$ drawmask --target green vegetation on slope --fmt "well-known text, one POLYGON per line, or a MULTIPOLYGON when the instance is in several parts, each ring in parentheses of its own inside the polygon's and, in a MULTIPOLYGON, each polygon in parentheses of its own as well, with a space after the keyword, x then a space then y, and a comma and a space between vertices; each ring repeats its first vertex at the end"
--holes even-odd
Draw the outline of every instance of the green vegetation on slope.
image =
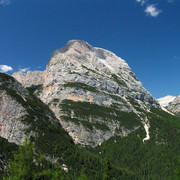
MULTIPOLYGON (((37 162, 38 163, 43 161, 45 166, 37 172, 33 167, 29 167, 35 175, 40 174, 35 178, 40 179, 45 174, 48 178, 52 179, 52 170, 61 176, 68 180, 86 179, 91 180, 102 180, 103 175, 108 174, 108 168, 105 168, 105 159, 107 156, 111 164, 110 174, 112 174, 114 178, 128 180, 171 180, 175 178, 174 169, 178 179, 178 165, 177 161, 180 157, 180 153, 179 149, 180 145, 180 118, 171 115, 157 108, 151 108, 151 113, 146 114, 150 122, 150 140, 143 143, 142 140, 145 136, 145 131, 140 123, 138 118, 135 114, 131 113, 120 112, 113 107, 107 107, 85 102, 76 102, 68 100, 64 100, 60 105, 61 110, 66 114, 65 117, 69 120, 73 120, 86 126, 90 129, 93 127, 105 129, 105 124, 98 124, 90 123, 87 121, 90 117, 95 119, 100 117, 107 121, 115 120, 130 128, 137 126, 141 127, 126 137, 114 137, 93 149, 89 147, 82 147, 74 144, 71 138, 61 127, 56 120, 54 115, 51 110, 36 97, 32 95, 25 100, 14 90, 8 86, 1 85, 1 89, 6 90, 7 93, 21 104, 27 109, 29 115, 20 120, 24 123, 29 124, 29 129, 26 130, 27 133, 32 130, 37 134, 35 138, 29 138, 34 145, 35 151, 38 153, 37 162), (61 165, 66 164, 69 171, 66 173, 57 168, 56 165, 61 165), (52 164, 41 157, 48 157, 52 160, 57 160, 57 163, 52 164), (71 118, 71 111, 73 111, 75 118, 71 118), (53 122, 49 119, 54 119, 53 122)), ((3 152, 7 158, 12 157, 12 151, 17 150, 17 146, 8 142, 0 137, 0 152, 3 152)), ((13 164, 19 161, 18 166, 11 166, 14 167, 26 167, 21 164, 22 152, 20 156, 16 156, 20 151, 21 147, 14 155, 14 160, 9 161, 13 164)), ((2 81, 3 76, 8 79, 8 75, 4 75, 0 77, 2 81)), ((30 153, 29 157, 35 156, 30 153)), ((13 175, 11 170, 9 176, 13 175)), ((22 172, 21 171, 17 171, 18 174, 22 172)), ((2 174, 1 172, 0 177, 2 179, 2 174)), ((28 179, 24 177, 20 179, 28 179)))
MULTIPOLYGON (((62 180, 66 179, 73 180, 86 180, 93 179, 114 180, 116 179, 112 177, 118 174, 116 173, 119 172, 118 178, 124 179, 126 177, 131 178, 131 179, 135 177, 131 172, 124 169, 117 169, 110 164, 110 161, 106 162, 105 167, 103 171, 103 176, 99 177, 99 178, 93 174, 93 177, 89 176, 89 171, 87 171, 85 165, 87 164, 84 164, 83 168, 80 172, 79 177, 74 174, 70 174, 70 172, 66 172, 62 170, 62 166, 59 162, 53 163, 47 160, 45 155, 39 154, 39 153, 35 147, 35 143, 31 143, 30 141, 25 140, 25 141, 22 146, 19 146, 18 150, 16 150, 10 160, 8 166, 7 164, 7 169, 8 173, 4 174, 1 177, 5 180, 16 180, 14 179, 21 180, 50 180, 48 179, 55 180, 62 180)), ((93 159, 91 159, 92 163, 94 163, 93 159)), ((98 172, 99 175, 102 172, 98 172)))
POLYGON ((7 74, 3 73, 0 72, 0 82, 3 81, 7 81, 12 80, 10 81, 15 82, 15 79, 11 76, 7 74))
POLYGON ((42 91, 43 87, 43 85, 33 85, 31 86, 26 88, 30 93, 34 93, 36 91, 38 92, 35 94, 38 94, 42 91))
MULTIPOLYGON (((62 118, 64 118, 64 120, 68 120, 70 121, 72 118, 72 121, 76 120, 76 122, 78 121, 82 121, 82 118, 84 121, 88 121, 91 116, 91 119, 103 119, 104 122, 114 121, 119 122, 122 126, 126 128, 131 129, 138 126, 142 126, 142 124, 140 122, 139 118, 135 113, 131 112, 123 112, 116 109, 112 106, 113 107, 102 106, 104 105, 99 105, 87 102, 77 102, 70 100, 63 100, 60 105, 60 108, 64 115, 62 118), (71 110, 72 112, 73 110, 75 119, 71 117, 71 110)), ((105 128, 105 124, 101 123, 103 124, 105 128)), ((95 125, 96 127, 99 125, 95 125)))
MULTIPOLYGON (((9 160, 8 159, 12 157, 12 152, 17 150, 18 146, 16 144, 8 142, 7 140, 1 137, 0 138, 0 156, 4 159, 0 159, 5 163, 9 160)), ((5 172, 3 171, 1 171, 1 167, 5 165, 3 163, 2 165, 0 160, 0 178, 1 180, 2 178, 5 174, 5 172)))
POLYGON ((94 92, 97 93, 100 91, 98 89, 89 85, 83 84, 85 83, 75 82, 69 82, 65 84, 64 83, 64 87, 71 87, 81 89, 88 91, 94 92))
MULTIPOLYGON (((21 122, 29 125, 29 128, 25 130, 27 134, 31 131, 35 132, 36 136, 29 139, 35 144, 35 148, 38 153, 50 158, 51 159, 56 159, 58 164, 66 164, 69 170, 67 174, 65 175, 65 179, 69 179, 73 180, 78 178, 83 170, 88 179, 92 180, 96 179, 98 180, 102 179, 102 177, 104 166, 104 160, 100 158, 100 157, 89 152, 85 149, 74 144, 71 138, 60 125, 52 112, 47 105, 43 104, 38 98, 31 94, 25 99, 7 84, 7 86, 1 86, 2 89, 6 91, 8 95, 9 95, 27 109, 28 114, 21 119, 19 119, 21 122)), ((115 167, 117 174, 122 175, 121 171, 115 167)), ((12 152, 9 153, 12 155, 12 152)))
POLYGON ((20 145, 18 149, 15 153, 14 151, 13 157, 10 161, 8 166, 7 167, 8 173, 4 179, 5 180, 21 180, 36 180, 40 179, 47 180, 51 179, 56 180, 62 180, 63 178, 63 172, 59 163, 55 166, 53 166, 53 164, 46 160, 44 156, 40 155, 38 155, 38 153, 35 148, 35 144, 30 142, 30 141, 25 140, 25 141, 21 147, 20 145))
POLYGON ((127 87, 126 83, 124 82, 126 81, 124 81, 117 76, 116 74, 112 74, 112 77, 114 81, 118 83, 118 84, 122 86, 127 87))
POLYGON ((152 108, 152 113, 147 114, 149 118, 151 126, 150 129, 150 135, 151 139, 143 143, 142 140, 144 137, 144 129, 139 129, 126 137, 114 137, 104 143, 93 150, 98 154, 101 152, 101 157, 105 158, 107 155, 116 167, 123 167, 128 168, 135 172, 138 179, 145 180, 171 180, 175 178, 174 170, 177 166, 177 161, 180 156, 179 146, 180 147, 180 127, 176 125, 180 123, 180 118, 172 116, 165 112, 161 110, 156 108, 152 108))

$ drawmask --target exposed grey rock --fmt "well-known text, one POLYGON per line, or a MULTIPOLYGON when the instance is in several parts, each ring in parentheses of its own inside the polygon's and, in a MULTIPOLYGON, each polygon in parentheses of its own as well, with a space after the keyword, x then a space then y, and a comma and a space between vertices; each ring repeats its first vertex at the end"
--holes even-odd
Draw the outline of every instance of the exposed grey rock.
POLYGON ((30 95, 29 94, 27 90, 23 88, 21 84, 13 79, 14 78, 9 78, 4 80, 1 76, 0 79, 0 136, 6 139, 10 142, 13 142, 17 144, 22 144, 22 143, 26 137, 27 138, 29 137, 22 131, 28 127, 28 126, 24 124, 19 120, 26 115, 27 115, 27 111, 26 110, 17 100, 18 99, 13 98, 13 93, 16 92, 17 96, 19 96, 23 99, 30 95))
POLYGON ((175 114, 180 115, 180 96, 176 97, 172 102, 170 102, 166 108, 170 111, 174 113, 175 114))
POLYGON ((28 126, 23 124, 20 120, 20 118, 25 116, 26 115, 27 115, 26 109, 20 104, 10 96, 5 92, 7 91, 0 91, 0 100, 1 98, 0 105, 0 136, 6 139, 8 139, 9 142, 13 142, 17 144, 22 144, 22 143, 27 136, 25 134, 22 130, 27 128, 28 126))
POLYGON ((37 98, 35 99, 33 95, 32 97, 29 93, 20 83, 10 76, 2 73, 0 73, 0 136, 6 139, 10 142, 13 142, 17 144, 21 144, 24 142, 25 138, 28 138, 32 136, 35 137, 37 133, 34 129, 30 129, 27 134, 27 129, 29 129, 31 125, 31 122, 25 120, 29 119, 33 122, 37 121, 40 117, 39 118, 40 113, 38 111, 42 112, 43 114, 43 121, 50 121, 53 123, 58 123, 58 121, 53 114, 53 113, 45 109, 43 109, 43 103, 39 102, 37 102, 37 98), (40 107, 34 107, 34 104, 37 104, 42 106, 40 107), (30 114, 33 113, 33 116, 30 114))
MULTIPOLYGON (((43 83, 43 87, 40 92, 37 93, 40 98, 44 103, 48 104, 60 121, 62 125, 73 138, 75 142, 85 145, 95 146, 115 135, 119 135, 123 136, 128 134, 141 126, 147 126, 148 122, 142 118, 143 112, 140 110, 149 110, 150 106, 154 106, 159 107, 159 103, 152 96, 142 85, 126 62, 121 58, 109 51, 91 46, 87 42, 78 40, 73 40, 68 42, 66 46, 53 52, 50 60, 48 61, 46 69, 44 72, 39 74, 39 78, 35 85, 43 83), (117 116, 115 110, 122 112, 128 113, 132 112, 137 115, 137 119, 139 118, 140 125, 132 127, 126 125, 118 121, 105 120, 101 115, 93 116, 80 117, 72 107, 68 106, 69 110, 67 114, 62 108, 65 101, 64 107, 68 105, 68 99, 70 105, 74 102, 80 103, 90 103, 85 105, 93 106, 98 105, 102 108, 106 106, 115 118, 117 116), (94 127, 98 123, 102 125, 106 125, 107 129, 94 127), (86 128, 88 122, 92 127, 92 129, 86 128), (66 120, 62 117, 66 116, 66 120)), ((25 78, 20 78, 17 73, 14 77, 22 83, 26 87, 35 84, 33 78, 29 77, 27 83, 25 78)), ((31 73, 32 77, 37 76, 32 71, 31 73)))

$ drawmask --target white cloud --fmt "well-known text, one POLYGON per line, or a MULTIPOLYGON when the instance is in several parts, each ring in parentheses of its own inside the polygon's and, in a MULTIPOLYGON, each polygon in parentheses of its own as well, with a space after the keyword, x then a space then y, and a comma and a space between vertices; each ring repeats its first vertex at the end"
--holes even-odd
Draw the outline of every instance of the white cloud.
POLYGON ((8 5, 12 2, 10 0, 0 0, 0 5, 8 5))
POLYGON ((147 6, 144 12, 147 13, 145 14, 153 17, 157 17, 162 11, 157 8, 156 5, 152 4, 151 4, 147 6))
POLYGON ((139 4, 140 2, 142 6, 148 1, 146 0, 136 0, 139 4))
POLYGON ((30 68, 29 67, 27 68, 21 68, 18 70, 24 73, 27 72, 30 68))
POLYGON ((4 72, 12 71, 14 69, 10 66, 4 65, 0 65, 0 72, 6 73, 4 72))

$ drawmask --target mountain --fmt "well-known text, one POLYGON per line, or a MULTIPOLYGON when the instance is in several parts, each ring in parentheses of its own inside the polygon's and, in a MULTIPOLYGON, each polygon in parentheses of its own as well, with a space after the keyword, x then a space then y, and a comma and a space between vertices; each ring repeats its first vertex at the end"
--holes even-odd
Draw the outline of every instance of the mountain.
POLYGON ((180 116, 180 96, 176 97, 173 101, 168 104, 167 109, 172 112, 175 113, 175 114, 180 116))
POLYGON ((139 128, 144 127, 147 134, 145 140, 150 138, 148 134, 149 122, 143 112, 149 110, 150 106, 160 107, 155 98, 144 88, 131 69, 125 61, 110 51, 94 47, 88 44, 87 42, 79 40, 71 40, 66 45, 66 46, 53 52, 51 58, 48 62, 44 72, 30 72, 23 74, 20 72, 14 73, 13 76, 26 87, 32 88, 35 86, 39 87, 35 92, 42 101, 49 106, 59 120, 63 127, 73 139, 75 143, 79 143, 83 145, 89 145, 93 147, 116 135, 121 136, 125 136, 130 133, 139 128), (36 84, 34 84, 34 79, 36 79, 36 84), (37 74, 40 76, 37 79, 37 74))
MULTIPOLYGON (((60 171, 61 175, 67 179, 78 179, 84 171, 90 180, 101 179, 105 162, 102 158, 74 144, 72 139, 62 127, 61 125, 50 108, 34 95, 32 93, 32 89, 29 90, 24 88, 19 82, 12 77, 6 74, 0 73, 0 149, 0 179, 2 179, 6 176, 12 175, 11 179, 17 179, 17 177, 13 175, 17 174, 18 170, 16 169, 14 173, 8 171, 9 163, 9 159, 13 159, 13 156, 16 157, 16 162, 18 167, 18 160, 26 166, 28 163, 32 163, 33 168, 29 174, 31 180, 33 173, 36 168, 41 171, 34 175, 36 179, 50 179, 50 171, 57 167, 62 168, 63 172, 60 171), (34 146, 35 144, 34 155, 37 159, 31 159, 34 161, 29 161, 29 158, 22 157, 27 153, 20 154, 16 154, 18 149, 28 138, 34 146), (41 162, 38 167, 39 160, 41 162)), ((123 169, 123 171, 119 168, 113 166, 113 170, 117 176, 122 178, 127 177, 131 178, 135 176, 130 170, 123 169)), ((18 174, 19 179, 28 179, 22 175, 26 169, 22 169, 21 174, 18 174)))
POLYGON ((159 103, 162 107, 167 107, 169 104, 170 103, 177 97, 175 96, 168 95, 162 98, 157 99, 159 103))
MULTIPOLYGON (((52 176, 47 177, 49 172, 56 172, 56 166, 64 171, 59 171, 64 179, 71 180, 83 179, 94 180, 102 180, 105 167, 110 166, 112 176, 117 179, 124 179, 128 180, 141 179, 164 180, 175 179, 175 175, 174 171, 178 164, 178 160, 180 156, 180 117, 173 115, 162 110, 158 102, 142 85, 125 61, 111 52, 103 49, 94 47, 83 41, 78 40, 68 41, 66 46, 54 52, 47 64, 46 70, 42 72, 38 71, 25 74, 18 72, 13 74, 14 78, 5 74, 0 74, 0 142, 0 179, 5 175, 7 176, 12 175, 7 173, 7 162, 13 163, 8 160, 14 157, 14 151, 21 147, 22 142, 27 138, 36 147, 33 151, 37 159, 31 161, 33 166, 31 175, 33 176, 34 169, 38 169, 38 175, 45 175, 46 179, 51 179, 52 176), (38 163, 44 156, 43 167, 38 163)), ((22 157, 26 153, 20 153, 22 157)), ((18 179, 29 179, 25 177, 18 179)), ((15 169, 15 173, 19 175, 15 169)))
MULTIPOLYGON (((74 177, 79 176, 82 167, 81 163, 86 164, 86 168, 89 168, 88 174, 93 174, 94 168, 98 170, 100 176, 102 173, 102 162, 92 154, 85 151, 77 147, 73 142, 70 136, 64 130, 52 111, 39 99, 26 89, 17 81, 12 77, 6 74, 0 73, 0 140, 0 179, 3 179, 3 175, 7 173, 7 169, 9 165, 7 165, 10 157, 11 159, 15 151, 17 151, 18 145, 22 145, 25 139, 29 139, 35 146, 35 153, 41 160, 43 156, 49 161, 48 165, 51 170, 58 162, 62 167, 63 170, 65 167, 69 174, 65 175, 68 179, 72 179, 72 173, 74 177), (89 158, 99 164, 97 165, 87 165, 89 158)), ((33 165, 36 166, 37 162, 33 165)), ((92 175, 95 177, 97 175, 92 175)))
POLYGON ((164 110, 170 112, 168 113, 173 113, 177 115, 180 115, 180 96, 171 96, 169 95, 159 99, 158 100, 159 103, 163 109, 164 110))

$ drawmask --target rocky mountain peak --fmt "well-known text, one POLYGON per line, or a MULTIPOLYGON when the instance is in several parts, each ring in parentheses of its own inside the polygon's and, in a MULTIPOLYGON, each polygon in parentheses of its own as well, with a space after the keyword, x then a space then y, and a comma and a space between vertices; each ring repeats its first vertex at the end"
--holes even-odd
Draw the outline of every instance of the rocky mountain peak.
POLYGON ((121 74, 122 76, 126 76, 125 79, 128 76, 133 79, 136 83, 140 83, 131 69, 125 61, 121 58, 117 56, 113 53, 107 50, 100 48, 94 47, 88 44, 87 42, 79 40, 70 40, 66 45, 66 46, 53 52, 53 53, 50 60, 49 60, 47 64, 47 69, 50 65, 51 68, 55 63, 58 67, 58 63, 61 64, 63 63, 64 66, 74 66, 78 69, 82 69, 82 66, 95 70, 101 73, 105 73, 105 75, 117 74, 121 74))
MULTIPOLYGON (((67 43, 65 47, 55 50, 47 64, 46 69, 43 73, 39 75, 40 79, 35 84, 42 84, 41 88, 38 88, 35 92, 44 103, 48 104, 62 125, 73 139, 75 143, 79 143, 85 145, 95 146, 115 135, 124 136, 141 127, 143 127, 147 134, 146 138, 143 140, 149 140, 150 138, 148 131, 149 127, 149 123, 143 112, 149 110, 150 106, 160 107, 155 98, 143 87, 141 82, 136 77, 132 70, 124 60, 108 50, 91 46, 87 42, 78 40, 72 40, 67 43)), ((27 78, 27 75, 22 79, 12 75, 27 87, 27 79, 29 85, 34 83, 34 78, 27 78)), ((38 76, 36 72, 30 76, 38 76)))
POLYGON ((73 51, 73 50, 78 52, 78 50, 80 54, 83 50, 86 51, 92 51, 92 52, 94 51, 94 47, 90 45, 86 42, 82 40, 70 40, 65 46, 53 52, 51 58, 55 56, 60 53, 66 53, 68 51, 73 51))

